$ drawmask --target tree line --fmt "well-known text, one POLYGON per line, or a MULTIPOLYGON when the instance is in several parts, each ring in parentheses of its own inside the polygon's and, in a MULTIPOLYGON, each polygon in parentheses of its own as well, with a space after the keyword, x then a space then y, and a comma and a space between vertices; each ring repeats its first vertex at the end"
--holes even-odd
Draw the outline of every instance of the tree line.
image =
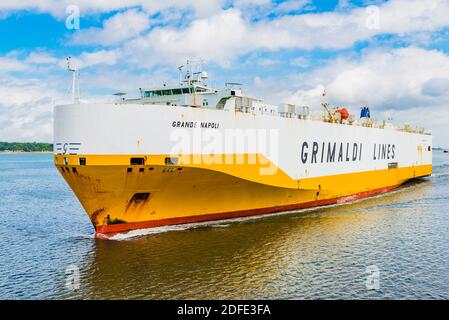
POLYGON ((10 151, 15 152, 19 151, 26 152, 34 152, 49 151, 53 151, 53 144, 49 143, 31 142, 0 142, 0 151, 10 151))

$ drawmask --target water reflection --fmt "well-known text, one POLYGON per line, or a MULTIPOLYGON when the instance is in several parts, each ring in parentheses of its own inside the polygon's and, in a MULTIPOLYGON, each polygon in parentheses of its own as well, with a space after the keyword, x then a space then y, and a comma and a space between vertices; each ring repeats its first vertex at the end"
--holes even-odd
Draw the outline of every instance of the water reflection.
POLYGON ((343 206, 268 217, 240 222, 226 222, 210 226, 181 231, 166 232, 117 241, 96 240, 92 237, 93 229, 84 211, 53 165, 51 155, 21 155, 0 155, 0 198, 2 258, 0 262, 0 298, 15 299, 42 299, 89 298, 102 299, 249 298, 297 299, 308 298, 372 298, 376 299, 429 298, 449 298, 449 222, 447 214, 449 179, 449 157, 443 154, 435 156, 434 177, 409 184, 390 194, 343 206), (380 271, 380 290, 368 290, 366 286, 367 267, 375 265, 380 271), (65 286, 69 275, 65 273, 69 265, 75 265, 80 271, 80 288, 75 292, 65 286))
MULTIPOLYGON (((158 234, 121 241, 96 240, 93 254, 86 257, 83 287, 77 296, 87 298, 209 299, 254 298, 333 298, 355 297, 384 298, 394 294, 396 285, 406 288, 410 281, 399 268, 403 264, 409 264, 423 244, 415 240, 423 237, 419 230, 430 223, 428 215, 420 216, 425 210, 425 199, 431 191, 431 184, 427 179, 407 185, 394 193, 348 205, 228 224, 158 234), (366 266, 375 265, 384 273, 382 290, 374 291, 366 289, 366 266)), ((427 252, 433 244, 425 244, 427 252)))

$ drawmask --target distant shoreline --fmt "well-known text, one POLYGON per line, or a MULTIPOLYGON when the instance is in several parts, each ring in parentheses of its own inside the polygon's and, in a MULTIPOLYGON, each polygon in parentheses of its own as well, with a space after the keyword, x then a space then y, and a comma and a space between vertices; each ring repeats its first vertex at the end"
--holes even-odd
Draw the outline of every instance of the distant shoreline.
POLYGON ((42 154, 53 153, 53 151, 0 151, 0 154, 42 154))
POLYGON ((0 153, 29 153, 36 152, 34 153, 51 152, 55 149, 52 143, 32 142, 8 142, 0 141, 0 153))

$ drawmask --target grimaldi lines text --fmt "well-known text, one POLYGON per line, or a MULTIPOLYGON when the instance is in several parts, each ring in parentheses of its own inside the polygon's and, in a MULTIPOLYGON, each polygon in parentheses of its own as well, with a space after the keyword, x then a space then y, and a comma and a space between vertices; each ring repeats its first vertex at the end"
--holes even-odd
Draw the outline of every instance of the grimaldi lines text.
MULTIPOLYGON (((301 160, 303 164, 308 162, 313 163, 321 163, 344 162, 342 161, 349 162, 362 161, 362 153, 363 143, 335 142, 317 142, 315 141, 311 143, 304 141, 301 148, 301 160)), ((395 144, 375 144, 373 146, 374 153, 373 160, 395 160, 395 144)))

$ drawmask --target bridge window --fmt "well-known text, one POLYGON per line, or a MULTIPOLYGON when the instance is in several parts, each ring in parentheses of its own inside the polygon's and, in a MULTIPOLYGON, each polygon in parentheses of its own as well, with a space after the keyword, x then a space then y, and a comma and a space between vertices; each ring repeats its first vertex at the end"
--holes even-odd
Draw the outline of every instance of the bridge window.
POLYGON ((183 94, 189 94, 190 92, 190 88, 183 88, 182 90, 183 94))
POLYGON ((162 91, 161 90, 157 90, 155 91, 145 91, 144 93, 144 97, 155 97, 160 96, 162 95, 162 91))
POLYGON ((172 90, 174 95, 177 95, 182 94, 182 89, 181 88, 177 88, 172 90))
POLYGON ((162 90, 162 94, 165 95, 171 95, 171 93, 172 95, 171 90, 162 90))

